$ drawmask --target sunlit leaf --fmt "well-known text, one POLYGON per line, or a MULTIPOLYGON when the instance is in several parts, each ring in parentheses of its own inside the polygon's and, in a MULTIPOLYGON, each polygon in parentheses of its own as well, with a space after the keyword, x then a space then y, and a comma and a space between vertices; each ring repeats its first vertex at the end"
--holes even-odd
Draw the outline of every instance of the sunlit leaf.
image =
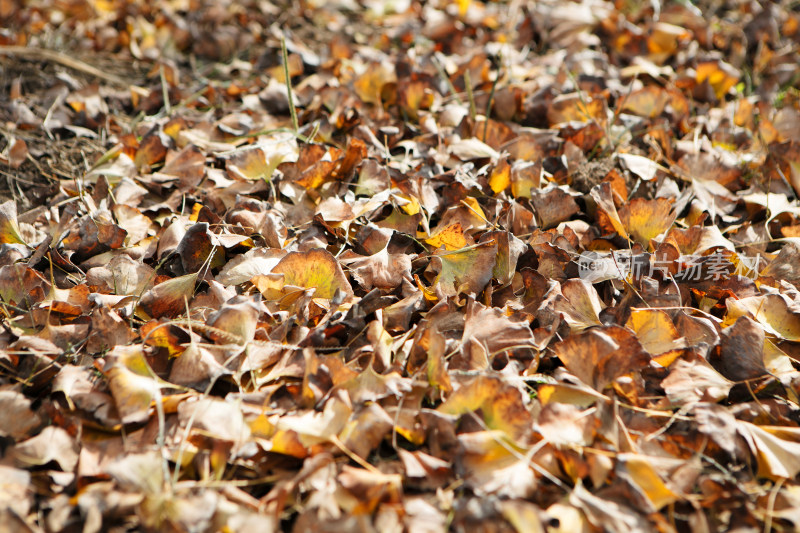
POLYGON ((728 311, 727 317, 732 320, 742 316, 750 316, 760 324, 767 333, 792 341, 800 341, 800 314, 781 294, 769 294, 762 296, 754 296, 738 299, 730 299, 726 300, 728 311))
POLYGON ((632 173, 644 180, 649 181, 655 178, 658 170, 662 168, 652 160, 645 157, 633 154, 618 154, 618 158, 622 163, 624 167, 632 173))
POLYGON ((106 377, 118 411, 123 424, 143 422, 149 418, 151 405, 156 399, 162 385, 148 364, 140 347, 130 346, 128 347, 118 347, 109 354, 109 361, 104 373, 106 377))
POLYGON ((723 99, 725 95, 739 80, 740 75, 738 71, 730 65, 721 61, 707 61, 698 64, 696 71, 696 81, 699 83, 707 82, 712 88, 715 94, 718 99, 723 99))
POLYGON ((13 200, 9 200, 0 204, 0 244, 26 244, 21 236, 17 220, 17 209, 16 204, 13 200))
POLYGON ((624 471, 634 482, 650 501, 655 509, 658 510, 681 499, 678 495, 669 488, 656 470, 644 456, 635 454, 626 454, 622 462, 622 467, 624 471))
POLYGON ((450 251, 464 248, 467 244, 461 224, 457 222, 444 228, 425 240, 425 242, 436 248, 443 246, 445 249, 450 251))
POLYGON ((772 479, 793 478, 800 472, 800 431, 795 427, 784 428, 771 426, 760 426, 746 422, 739 422, 739 426, 756 458, 758 466, 758 475, 772 479))
POLYGON ((589 329, 579 334, 574 334, 554 346, 555 353, 564 363, 567 368, 585 383, 589 384, 599 391, 618 377, 642 369, 650 359, 632 332, 617 326, 606 327, 589 329))
POLYGON ((650 240, 660 235, 670 228, 677 215, 673 210, 671 201, 664 198, 659 198, 652 200, 647 200, 640 198, 635 198, 619 210, 619 218, 628 233, 635 241, 647 246, 650 240))
POLYGON ((432 330, 429 335, 428 362, 428 366, 427 370, 429 383, 433 386, 446 393, 452 391, 452 387, 444 358, 445 340, 442 334, 435 330, 432 330))
POLYGON ((493 193, 497 194, 506 189, 511 183, 511 166, 503 159, 492 171, 492 173, 489 179, 489 185, 493 192, 493 193))
POLYGON ((490 377, 478 377, 463 385, 451 395, 437 410, 442 413, 460 416, 480 410, 483 421, 489 429, 501 430, 509 437, 513 439, 520 439, 530 431, 531 416, 523 404, 521 394, 519 390, 498 378, 490 377))
POLYGON ((340 265, 329 251, 322 249, 315 249, 305 252, 291 252, 281 259, 271 272, 275 274, 283 274, 285 284, 301 287, 315 289, 315 297, 332 299, 337 291, 341 291, 348 300, 354 293, 340 265))
POLYGON ((192 298, 198 274, 194 273, 167 280, 155 286, 143 294, 139 302, 139 308, 148 316, 154 318, 177 316, 187 309, 187 302, 192 298))
POLYGON ((664 311, 656 309, 635 309, 631 313, 626 326, 635 332, 643 348, 649 353, 663 366, 667 367, 681 354, 680 350, 686 346, 686 342, 679 334, 668 314, 664 311))
POLYGON ((669 101, 669 96, 663 88, 653 85, 649 85, 624 97, 622 109, 636 115, 652 118, 659 116, 669 101))

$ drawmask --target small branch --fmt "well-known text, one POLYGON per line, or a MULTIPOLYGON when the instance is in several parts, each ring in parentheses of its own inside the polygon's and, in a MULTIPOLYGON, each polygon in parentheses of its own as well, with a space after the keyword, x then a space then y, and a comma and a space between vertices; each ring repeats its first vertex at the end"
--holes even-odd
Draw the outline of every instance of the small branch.
POLYGON ((289 67, 288 56, 286 45, 285 38, 281 38, 282 55, 284 71, 285 82, 287 90, 289 107, 290 110, 293 128, 295 135, 298 135, 299 127, 296 109, 294 103, 289 67))
POLYGON ((52 50, 35 47, 13 46, 0 46, 0 55, 19 57, 25 59, 36 61, 46 61, 56 63, 67 68, 78 71, 114 84, 126 87, 130 86, 131 84, 114 75, 105 72, 91 65, 65 54, 52 50))
POLYGON ((469 115, 472 122, 474 125, 476 118, 476 109, 473 90, 469 70, 468 68, 463 74, 465 86, 466 91, 469 103, 469 115))

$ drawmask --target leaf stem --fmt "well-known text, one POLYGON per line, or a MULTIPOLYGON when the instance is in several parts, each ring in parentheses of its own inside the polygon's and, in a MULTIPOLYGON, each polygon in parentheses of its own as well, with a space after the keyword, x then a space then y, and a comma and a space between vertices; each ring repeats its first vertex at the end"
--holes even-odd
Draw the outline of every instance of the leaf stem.
POLYGON ((465 87, 469 103, 469 116, 474 125, 476 118, 476 109, 472 85, 471 81, 471 77, 467 68, 464 73, 464 79, 465 87))
POLYGON ((281 41, 281 46, 284 72, 285 82, 287 90, 288 100, 294 133, 297 135, 299 130, 297 114, 294 102, 293 94, 289 70, 288 56, 285 39, 282 36, 281 41))

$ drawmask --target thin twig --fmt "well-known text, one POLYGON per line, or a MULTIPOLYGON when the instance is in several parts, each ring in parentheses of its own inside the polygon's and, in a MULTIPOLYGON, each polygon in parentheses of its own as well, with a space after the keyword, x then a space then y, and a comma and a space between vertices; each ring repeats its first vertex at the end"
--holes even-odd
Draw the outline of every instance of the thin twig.
POLYGON ((469 103, 469 116, 474 125, 476 118, 476 109, 473 91, 470 74, 468 69, 465 71, 463 76, 464 78, 465 87, 469 103))
POLYGON ((485 119, 482 140, 485 144, 487 135, 490 116, 491 110, 495 93, 496 87, 501 75, 500 66, 498 63, 498 68, 496 73, 495 78, 492 84, 487 103, 485 114, 485 119))
POLYGON ((297 114, 294 103, 293 94, 289 70, 288 55, 285 38, 281 38, 281 44, 285 82, 287 90, 288 100, 294 132, 297 136, 299 129, 297 114))
POLYGON ((63 66, 103 80, 108 82, 127 87, 132 84, 118 77, 103 71, 82 61, 68 55, 52 50, 36 47, 12 46, 0 46, 0 55, 13 56, 31 60, 47 61, 59 64, 63 66))

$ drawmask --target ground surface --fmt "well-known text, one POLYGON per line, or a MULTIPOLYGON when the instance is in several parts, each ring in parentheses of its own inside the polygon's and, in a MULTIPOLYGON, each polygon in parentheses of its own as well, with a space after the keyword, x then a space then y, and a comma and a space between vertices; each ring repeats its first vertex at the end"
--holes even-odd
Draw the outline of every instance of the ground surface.
POLYGON ((408 1, 213 2, 208 0, 0 2, 0 408, 0 531, 763 531, 791 531, 800 527, 800 291, 800 61, 800 13, 796 2, 408 1))

